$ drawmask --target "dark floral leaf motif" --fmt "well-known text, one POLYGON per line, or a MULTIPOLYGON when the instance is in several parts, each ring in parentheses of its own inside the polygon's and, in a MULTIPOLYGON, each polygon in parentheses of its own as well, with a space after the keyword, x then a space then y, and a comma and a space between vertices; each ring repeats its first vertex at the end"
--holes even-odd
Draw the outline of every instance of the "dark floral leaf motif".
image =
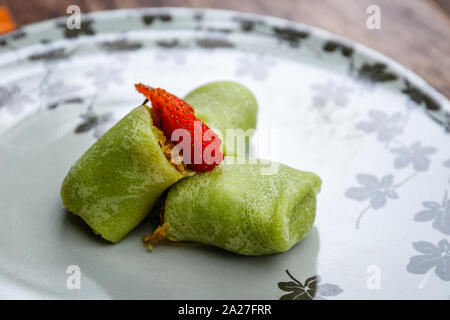
POLYGON ((312 297, 308 295, 306 291, 297 289, 297 290, 294 291, 288 294, 284 295, 280 297, 280 300, 312 300, 312 297))
POLYGON ((41 60, 46 61, 60 60, 68 58, 72 53, 67 51, 66 48, 56 48, 47 51, 33 54, 28 57, 29 60, 33 61, 37 61, 41 60))
POLYGON ((426 171, 429 169, 431 161, 428 156, 437 152, 437 148, 422 146, 419 142, 415 142, 409 147, 404 146, 396 148, 391 149, 391 152, 398 155, 394 161, 394 168, 399 169, 404 168, 411 164, 416 171, 426 171))
POLYGON ((205 15, 201 12, 195 12, 193 16, 194 20, 199 21, 203 20, 204 16, 205 15))
POLYGON ((84 100, 81 98, 70 98, 68 99, 63 100, 47 105, 48 109, 52 110, 57 108, 60 104, 68 103, 69 104, 76 104, 83 103, 84 100))
POLYGON ((263 20, 253 19, 242 17, 234 17, 233 20, 239 23, 240 27, 241 30, 245 32, 249 32, 253 30, 254 29, 256 25, 263 25, 264 23, 264 21, 263 20))
POLYGON ((95 34, 96 33, 92 26, 93 20, 85 20, 80 22, 80 28, 72 29, 67 28, 67 26, 65 22, 60 22, 56 25, 60 28, 64 30, 64 37, 69 39, 78 37, 82 35, 85 35, 90 36, 95 34))
POLYGON ((109 129, 113 126, 116 121, 113 113, 109 112, 105 112, 107 113, 104 113, 98 117, 98 122, 94 129, 93 134, 94 137, 98 139, 99 138, 109 129))
POLYGON ((215 32, 226 34, 232 33, 233 31, 232 29, 228 28, 219 28, 213 27, 209 27, 205 29, 206 31, 215 32))
POLYGON ((105 50, 110 52, 121 51, 134 51, 139 49, 143 46, 141 42, 128 40, 125 38, 124 38, 112 41, 107 41, 100 43, 100 47, 105 50))
POLYGON ((441 239, 436 246, 430 242, 422 241, 416 242, 412 244, 413 246, 418 252, 424 254, 411 257, 407 267, 407 271, 414 274, 424 274, 434 268, 435 274, 444 281, 450 281, 450 243, 445 239, 441 239))
POLYGON ((424 101, 427 109, 430 110, 435 111, 440 110, 440 106, 434 99, 429 96, 424 94, 424 101))
POLYGON ((250 20, 244 19, 240 19, 239 21, 241 29, 246 32, 253 30, 255 23, 255 22, 250 20))
POLYGON ((154 21, 158 20, 164 22, 168 22, 172 20, 172 16, 169 14, 146 14, 142 16, 142 21, 143 21, 145 25, 151 25, 154 21))
POLYGON ((325 296, 334 296, 339 294, 344 291, 338 286, 333 284, 320 284, 321 281, 320 276, 316 275, 311 277, 306 280, 304 285, 298 280, 291 275, 287 269, 286 272, 293 281, 285 282, 279 282, 278 287, 282 290, 289 293, 284 295, 280 297, 280 300, 326 300, 325 296))
POLYGON ((424 94, 423 93, 419 88, 413 86, 408 82, 410 81, 405 81, 405 83, 406 87, 402 89, 402 92, 406 94, 409 98, 418 104, 422 103, 424 94))
POLYGON ((11 38, 11 39, 16 40, 22 39, 22 38, 26 37, 26 34, 24 30, 20 29, 19 29, 15 31, 14 31, 9 34, 11 38))
POLYGON ((152 24, 155 19, 155 16, 153 15, 144 15, 142 18, 142 19, 144 23, 144 24, 148 25, 152 24))
POLYGON ((199 47, 208 49, 217 48, 233 48, 234 44, 228 40, 216 38, 204 38, 200 39, 197 39, 196 42, 199 47))
POLYGON ((319 275, 314 275, 306 280, 305 283, 305 287, 309 289, 308 293, 313 297, 314 297, 317 289, 318 284, 321 282, 321 279, 319 275))
POLYGON ((276 27, 276 25, 273 29, 274 35, 280 40, 289 44, 289 46, 296 48, 300 45, 300 41, 309 37, 309 33, 305 31, 302 31, 288 27, 276 27))
POLYGON ((168 22, 172 20, 172 16, 168 14, 161 14, 160 16, 159 14, 159 19, 164 22, 168 22))
POLYGON ((414 220, 418 222, 425 222, 433 220, 432 227, 437 230, 447 235, 450 235, 450 201, 448 197, 448 193, 446 189, 442 203, 441 204, 432 201, 424 202, 423 203, 424 208, 426 209, 419 212, 414 216, 414 220))
POLYGON ((287 292, 294 291, 301 287, 302 289, 302 286, 295 282, 291 281, 287 282, 280 282, 278 283, 278 287, 282 290, 287 292))
POLYGON ((359 77, 367 80, 370 82, 384 82, 393 81, 397 79, 397 75, 393 73, 386 70, 387 66, 382 63, 376 63, 372 64, 366 63, 359 69, 359 77))
POLYGON ((98 119, 94 117, 91 117, 84 120, 84 121, 75 128, 75 133, 82 133, 90 131, 93 128, 97 125, 98 121, 98 119))
POLYGON ((92 111, 92 107, 88 107, 88 109, 85 114, 80 115, 83 121, 75 129, 75 133, 84 133, 88 132, 92 130, 95 138, 99 138, 101 136, 113 125, 114 121, 114 116, 111 112, 104 113, 100 116, 92 111))
POLYGON ((346 57, 350 57, 353 53, 353 48, 349 47, 350 46, 341 45, 341 50, 342 54, 346 57))
POLYGON ((178 39, 175 39, 171 40, 165 40, 157 41, 156 44, 157 46, 165 48, 174 48, 180 46, 180 43, 178 39))
POLYGON ((426 94, 420 89, 412 85, 411 85, 409 81, 405 80, 405 88, 402 89, 402 92, 406 94, 410 99, 418 104, 424 103, 424 104, 428 110, 430 110, 435 111, 440 110, 440 105, 432 98, 428 95, 426 94))
POLYGON ((308 295, 304 285, 298 280, 291 275, 287 269, 286 272, 288 275, 293 281, 285 282, 280 282, 278 283, 278 287, 282 290, 290 293, 282 296, 281 295, 280 300, 312 300, 312 297, 308 295))
POLYGON ((324 44, 323 49, 323 50, 329 52, 333 52, 340 46, 339 43, 332 41, 328 41, 324 44))
POLYGON ((24 30, 20 29, 18 29, 18 30, 10 32, 5 35, 0 36, 0 43, 4 43, 4 45, 6 45, 8 41, 8 39, 13 41, 21 39, 27 36, 24 30))
POLYGON ((339 43, 334 41, 327 41, 323 46, 323 50, 329 52, 333 52, 337 50, 335 49, 340 49, 341 52, 343 56, 348 57, 350 57, 353 53, 353 49, 350 47, 339 43))
POLYGON ((82 103, 83 101, 83 99, 81 98, 72 98, 64 100, 65 103, 82 103))
POLYGON ((15 31, 13 31, 5 35, 0 35, 0 46, 6 46, 8 43, 8 39, 13 41, 21 39, 27 36, 24 30, 23 29, 19 29, 15 31))

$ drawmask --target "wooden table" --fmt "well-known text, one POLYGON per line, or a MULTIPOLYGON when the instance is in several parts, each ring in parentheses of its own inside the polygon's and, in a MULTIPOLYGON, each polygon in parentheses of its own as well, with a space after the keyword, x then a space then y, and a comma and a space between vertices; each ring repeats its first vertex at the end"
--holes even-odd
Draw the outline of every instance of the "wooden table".
POLYGON ((216 8, 236 10, 276 16, 285 18, 325 29, 370 47, 396 60, 420 75, 445 95, 450 98, 450 58, 450 14, 444 9, 449 0, 302 0, 146 0, 0 0, 0 4, 5 4, 10 10, 18 26, 59 16, 65 15, 67 6, 71 4, 78 4, 83 12, 130 7, 176 6, 216 8), (366 25, 367 14, 366 10, 368 6, 373 4, 379 6, 381 10, 381 29, 369 30, 366 25))

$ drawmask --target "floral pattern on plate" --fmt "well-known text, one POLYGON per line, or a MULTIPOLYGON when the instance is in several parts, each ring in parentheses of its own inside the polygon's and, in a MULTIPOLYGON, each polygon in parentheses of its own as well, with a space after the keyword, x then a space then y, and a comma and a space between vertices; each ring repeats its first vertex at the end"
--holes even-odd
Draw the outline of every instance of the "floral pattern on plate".
MULTIPOLYGON (((140 253, 133 256, 137 268, 146 268, 129 274, 129 265, 114 257, 126 257, 139 248, 133 234, 105 254, 115 272, 125 274, 128 282, 115 286, 116 280, 87 267, 87 296, 130 298, 135 294, 172 297, 168 286, 175 286, 178 291, 198 297, 207 290, 214 297, 241 298, 234 295, 238 286, 243 298, 278 298, 283 290, 281 299, 398 298, 398 291, 386 289, 377 296, 364 289, 364 279, 353 276, 366 270, 366 250, 372 250, 372 259, 395 273, 398 289, 407 297, 420 298, 426 295, 447 299, 449 275, 449 204, 450 162, 449 155, 450 109, 448 100, 421 79, 399 65, 373 51, 324 31, 274 18, 224 11, 161 8, 157 9, 127 10, 85 15, 79 30, 67 30, 63 18, 28 27, 0 37, 0 67, 7 67, 8 76, 0 81, 0 132, 31 125, 28 120, 41 116, 38 121, 49 125, 34 132, 59 146, 47 158, 36 163, 60 163, 67 157, 72 160, 124 115, 131 107, 140 103, 131 85, 140 81, 156 84, 182 94, 207 81, 231 79, 244 83, 254 91, 260 104, 259 127, 276 125, 290 136, 283 141, 295 141, 302 152, 278 160, 295 166, 301 158, 301 168, 317 171, 324 181, 319 200, 316 224, 320 249, 311 247, 312 240, 306 239, 286 254, 248 259, 197 249, 177 251, 182 257, 183 269, 171 264, 172 283, 147 270, 166 269, 165 260, 155 255, 154 259, 140 253), (409 290, 417 275, 424 275, 435 281, 422 290, 409 290), (200 281, 195 272, 186 275, 187 270, 198 270, 202 275, 221 274, 208 283, 200 281), (280 282, 279 271, 288 268, 289 281, 280 282), (79 141, 84 146, 70 149, 74 141, 79 141), (374 251, 381 246, 389 248, 380 253, 374 251), (246 267, 237 271, 238 263, 246 267), (144 273, 147 278, 134 277, 144 273), (322 284, 321 277, 330 281, 322 284)), ((44 240, 32 244, 27 253, 47 272, 66 264, 68 254, 82 260, 76 253, 90 247, 92 239, 78 238, 72 222, 63 221, 53 227, 70 236, 58 238, 62 233, 51 234, 64 249, 57 258, 42 259, 39 252, 51 252, 57 246, 44 240)), ((0 208, 10 220, 14 195, 8 193, 20 180, 7 177, 0 208)), ((45 209, 49 203, 37 203, 49 195, 30 192, 30 201, 42 218, 51 213, 53 221, 58 214, 45 209)), ((16 163, 26 156, 14 154, 15 148, 9 146, 5 162, 16 163)), ((0 259, 0 269, 14 271, 24 264, 9 265, 14 259, 0 259)), ((21 221, 10 221, 31 237, 35 231, 20 223, 27 220, 18 212, 21 221)), ((54 286, 55 297, 73 297, 77 294, 54 286)), ((18 238, 10 230, 1 228, 1 241, 18 238)), ((52 181, 58 181, 62 173, 53 167, 47 172, 52 181)), ((24 278, 23 283, 35 283, 22 274, 8 279, 24 278)), ((88 252, 87 256, 96 261, 96 255, 88 252)), ((41 189, 56 190, 59 186, 52 186, 41 189)), ((59 208, 57 195, 53 206, 59 208)), ((0 139, 1 148, 8 143, 0 139)))

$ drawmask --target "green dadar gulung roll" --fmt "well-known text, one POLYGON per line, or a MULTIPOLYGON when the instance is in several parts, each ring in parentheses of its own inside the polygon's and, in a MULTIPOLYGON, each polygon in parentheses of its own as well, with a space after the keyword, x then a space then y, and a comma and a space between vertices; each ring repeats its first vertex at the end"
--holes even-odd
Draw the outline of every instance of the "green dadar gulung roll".
POLYGON ((159 143, 161 133, 153 124, 150 109, 146 106, 140 106, 134 109, 101 137, 76 162, 70 169, 62 184, 61 194, 64 205, 68 210, 82 218, 92 229, 95 233, 114 243, 118 242, 131 230, 143 220, 163 192, 169 187, 185 176, 186 172, 178 170, 166 158, 159 143))
MULTIPOLYGON (((108 131, 82 155, 70 169, 62 184, 61 195, 65 207, 73 213, 81 217, 95 233, 114 243, 118 242, 147 216, 163 192, 182 178, 195 173, 182 164, 174 164, 170 155, 173 145, 163 131, 152 124, 155 110, 143 105, 133 110, 108 131)), ((211 126, 215 126, 221 130, 254 128, 256 123, 256 100, 250 91, 238 83, 226 81, 207 84, 191 92, 188 96, 194 104, 195 113, 206 119, 211 126)), ((149 91, 153 89, 141 85, 140 89, 149 91)))
POLYGON ((256 99, 251 91, 244 86, 236 82, 230 81, 218 81, 208 83, 193 90, 183 98, 194 107, 196 116, 210 126, 214 131, 219 130, 221 138, 223 142, 223 153, 228 156, 242 155, 245 151, 241 152, 237 147, 237 143, 235 137, 241 136, 247 144, 252 134, 251 130, 246 136, 246 130, 256 128, 258 106, 256 99), (232 130, 233 136, 227 135, 227 129, 232 130))
POLYGON ((311 228, 315 218, 316 202, 316 194, 320 191, 321 181, 317 174, 297 170, 281 164, 277 173, 263 176, 261 169, 268 164, 235 164, 223 164, 212 171, 185 178, 173 186, 168 192, 163 211, 163 223, 150 238, 144 239, 150 242, 156 238, 163 241, 182 241, 197 242, 216 246, 243 255, 260 255, 287 251, 307 235, 311 228))

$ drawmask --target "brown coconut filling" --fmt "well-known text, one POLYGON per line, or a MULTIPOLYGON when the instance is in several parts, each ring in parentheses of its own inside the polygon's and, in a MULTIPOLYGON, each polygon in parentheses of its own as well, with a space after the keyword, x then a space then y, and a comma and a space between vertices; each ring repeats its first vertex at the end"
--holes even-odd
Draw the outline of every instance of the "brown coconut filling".
MULTIPOLYGON (((161 122, 153 109, 147 106, 153 121, 154 126, 159 136, 159 144, 164 155, 171 165, 179 172, 186 176, 193 176, 196 172, 188 168, 187 165, 182 162, 183 156, 180 151, 174 158, 172 152, 175 146, 175 145, 170 139, 169 140, 161 129, 161 122)), ((144 246, 151 250, 153 246, 159 243, 167 245, 178 246, 186 246, 199 245, 195 243, 190 244, 186 242, 174 242, 166 239, 167 233, 167 225, 164 221, 164 211, 165 207, 163 203, 159 216, 160 221, 158 226, 152 234, 144 236, 143 241, 144 246)), ((146 100, 143 105, 148 101, 146 100)))
POLYGON ((205 244, 195 242, 179 241, 172 241, 167 239, 167 230, 168 224, 164 222, 165 205, 163 204, 159 214, 159 224, 152 234, 144 236, 143 241, 144 246, 151 250, 157 244, 161 244, 171 246, 187 247, 192 246, 202 246, 205 244))
POLYGON ((154 126, 156 128, 159 135, 159 144, 163 153, 166 158, 175 169, 187 176, 195 175, 195 171, 189 169, 186 164, 182 163, 183 156, 181 152, 174 157, 173 158, 172 152, 175 146, 175 145, 171 140, 167 138, 163 131, 159 127, 160 121, 152 108, 149 108, 150 113, 153 120, 154 126))
POLYGON ((164 241, 166 237, 167 233, 167 224, 164 223, 164 218, 165 204, 163 204, 159 214, 159 224, 152 234, 144 236, 143 241, 144 246, 146 246, 149 250, 153 249, 153 246, 164 241))

